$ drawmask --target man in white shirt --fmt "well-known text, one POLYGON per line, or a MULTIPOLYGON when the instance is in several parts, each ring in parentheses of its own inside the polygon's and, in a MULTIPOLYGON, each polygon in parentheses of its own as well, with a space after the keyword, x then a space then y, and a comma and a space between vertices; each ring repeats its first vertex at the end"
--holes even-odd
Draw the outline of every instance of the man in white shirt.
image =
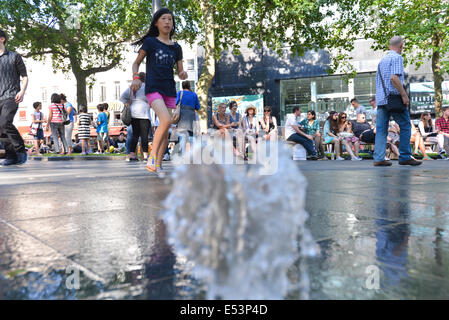
POLYGON ((301 115, 301 111, 299 107, 295 106, 292 111, 293 113, 287 115, 285 125, 285 135, 286 141, 290 141, 301 144, 306 150, 308 155, 308 159, 314 160, 318 160, 317 154, 314 143, 314 139, 313 136, 308 135, 301 130, 300 129, 297 122, 297 118, 301 115))

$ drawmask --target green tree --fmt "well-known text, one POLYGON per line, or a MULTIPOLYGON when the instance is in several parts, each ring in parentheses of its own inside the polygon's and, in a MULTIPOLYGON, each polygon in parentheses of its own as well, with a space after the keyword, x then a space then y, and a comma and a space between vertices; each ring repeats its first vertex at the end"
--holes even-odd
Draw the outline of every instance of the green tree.
POLYGON ((352 49, 353 43, 342 36, 342 32, 352 22, 347 20, 346 12, 351 9, 356 1, 350 0, 234 0, 167 0, 162 3, 173 9, 176 15, 180 17, 183 25, 179 28, 178 38, 186 40, 191 43, 198 41, 205 49, 204 65, 197 86, 197 90, 202 108, 201 117, 204 122, 206 116, 208 93, 209 88, 215 75, 215 62, 224 51, 231 50, 238 55, 242 40, 248 40, 248 47, 267 47, 282 55, 287 49, 295 56, 301 56, 310 50, 327 49, 332 49, 333 55, 334 69, 348 59, 345 52, 352 49))
POLYGON ((77 82, 77 98, 78 104, 87 104, 86 91, 87 79, 97 73, 107 71, 119 66, 124 57, 126 43, 134 39, 148 28, 151 15, 151 0, 79 0, 75 1, 59 0, 0 0, 0 27, 6 29, 11 36, 8 46, 19 50, 26 57, 32 57, 39 60, 50 54, 54 69, 73 73, 77 82))
POLYGON ((404 55, 405 62, 415 64, 418 68, 425 62, 431 60, 435 92, 435 111, 437 115, 441 115, 443 99, 442 90, 443 75, 449 72, 449 2, 445 0, 361 0, 357 14, 359 19, 366 22, 363 27, 354 31, 363 33, 366 38, 375 39, 374 49, 386 49, 390 38, 396 34, 405 38, 404 55))

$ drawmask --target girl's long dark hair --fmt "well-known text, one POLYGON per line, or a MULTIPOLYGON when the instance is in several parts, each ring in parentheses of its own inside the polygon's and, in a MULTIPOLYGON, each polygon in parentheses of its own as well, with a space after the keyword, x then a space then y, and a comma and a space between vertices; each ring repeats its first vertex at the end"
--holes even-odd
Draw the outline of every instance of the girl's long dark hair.
POLYGON ((336 111, 330 111, 327 119, 329 122, 330 126, 330 130, 335 134, 337 134, 339 132, 338 119, 336 120, 333 119, 333 115, 337 113, 336 111))
POLYGON ((173 22, 173 28, 171 32, 170 33, 170 38, 171 40, 175 32, 176 27, 174 14, 167 8, 161 8, 154 14, 151 23, 150 27, 147 33, 141 38, 133 43, 131 44, 134 46, 141 46, 146 38, 149 37, 155 37, 159 36, 159 31, 158 29, 155 25, 156 23, 162 15, 166 14, 170 14, 172 16, 173 22))

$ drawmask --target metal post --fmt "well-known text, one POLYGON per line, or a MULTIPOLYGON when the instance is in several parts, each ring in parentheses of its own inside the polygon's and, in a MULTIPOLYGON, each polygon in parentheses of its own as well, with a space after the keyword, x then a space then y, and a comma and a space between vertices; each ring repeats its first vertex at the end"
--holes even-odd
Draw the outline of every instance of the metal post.
POLYGON ((160 0, 153 0, 152 2, 153 14, 157 12, 156 11, 160 9, 161 7, 160 0))

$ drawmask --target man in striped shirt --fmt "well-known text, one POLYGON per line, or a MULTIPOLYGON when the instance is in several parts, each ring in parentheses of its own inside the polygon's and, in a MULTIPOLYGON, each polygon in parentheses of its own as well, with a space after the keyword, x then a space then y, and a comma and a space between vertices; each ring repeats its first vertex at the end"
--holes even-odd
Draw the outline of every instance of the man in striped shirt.
POLYGON ((385 160, 386 146, 390 117, 392 116, 400 128, 399 161, 399 165, 410 165, 415 166, 423 163, 415 160, 411 157, 412 153, 410 143, 411 129, 410 116, 408 108, 402 112, 389 112, 387 109, 389 94, 400 95, 404 104, 408 106, 410 102, 409 98, 403 86, 404 80, 404 74, 403 59, 401 55, 404 45, 403 38, 396 36, 390 40, 389 47, 390 51, 380 62, 376 77, 376 101, 378 106, 377 111, 374 162, 374 166, 392 166, 392 162, 385 160))
POLYGON ((14 117, 18 109, 18 104, 23 101, 28 82, 26 67, 20 55, 15 52, 9 51, 5 47, 7 40, 7 36, 5 32, 0 29, 0 118, 0 140, 4 145, 6 153, 6 158, 1 164, 1 166, 19 165, 24 164, 27 160, 27 155, 23 139, 13 123, 14 117), (21 89, 20 76, 23 80, 23 85, 21 89))

